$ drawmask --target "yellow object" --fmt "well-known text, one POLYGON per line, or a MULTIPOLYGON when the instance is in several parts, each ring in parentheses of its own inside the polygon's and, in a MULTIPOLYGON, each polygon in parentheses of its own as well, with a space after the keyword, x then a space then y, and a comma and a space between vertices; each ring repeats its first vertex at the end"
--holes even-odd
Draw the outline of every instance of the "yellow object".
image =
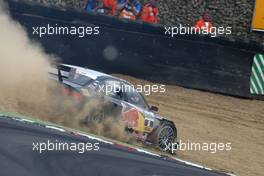
POLYGON ((264 31, 264 0, 256 0, 255 9, 254 15, 252 23, 252 29, 258 31, 264 31))
POLYGON ((145 119, 142 113, 140 112, 138 112, 138 118, 139 116, 138 121, 138 127, 134 129, 139 132, 144 132, 145 127, 144 129, 145 125, 144 124, 145 119))

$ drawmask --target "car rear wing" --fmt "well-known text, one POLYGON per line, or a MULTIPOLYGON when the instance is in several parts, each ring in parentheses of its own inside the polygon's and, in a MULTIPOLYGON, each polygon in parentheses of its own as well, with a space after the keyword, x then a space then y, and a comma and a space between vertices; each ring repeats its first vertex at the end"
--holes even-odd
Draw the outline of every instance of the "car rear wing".
POLYGON ((70 77, 74 77, 74 76, 76 72, 76 68, 73 68, 68 66, 62 65, 58 65, 58 66, 50 68, 49 73, 52 79, 55 79, 60 82, 63 82, 64 79, 69 79, 70 77))

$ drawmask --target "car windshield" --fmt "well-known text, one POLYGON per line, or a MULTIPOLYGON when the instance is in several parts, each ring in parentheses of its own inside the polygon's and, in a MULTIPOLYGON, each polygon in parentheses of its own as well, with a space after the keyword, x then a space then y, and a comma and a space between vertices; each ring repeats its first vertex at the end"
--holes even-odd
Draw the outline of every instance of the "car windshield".
POLYGON ((126 88, 126 98, 128 102, 139 107, 144 109, 148 109, 149 107, 144 97, 131 86, 129 85, 124 85, 127 87, 131 87, 128 89, 126 88))
POLYGON ((111 97, 122 100, 123 99, 129 103, 130 103, 141 108, 149 110, 149 107, 144 97, 138 92, 134 89, 133 85, 131 85, 125 82, 118 80, 110 78, 111 79, 103 79, 103 81, 100 81, 100 86, 104 86, 102 90, 105 91, 104 94, 111 97))

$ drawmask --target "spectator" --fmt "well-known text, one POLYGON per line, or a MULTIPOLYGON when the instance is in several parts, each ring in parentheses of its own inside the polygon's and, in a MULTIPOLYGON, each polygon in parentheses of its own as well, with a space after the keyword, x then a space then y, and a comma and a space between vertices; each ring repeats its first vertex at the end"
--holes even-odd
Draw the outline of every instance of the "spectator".
POLYGON ((118 6, 120 13, 119 17, 122 18, 130 19, 132 20, 136 20, 136 19, 139 15, 141 11, 142 6, 140 2, 137 0, 126 0, 124 4, 124 1, 121 1, 118 6))
POLYGON ((158 12, 159 12, 157 4, 157 0, 151 0, 150 3, 148 3, 144 6, 142 11, 141 16, 142 21, 150 23, 157 23, 158 21, 158 12))
POLYGON ((116 14, 117 4, 117 0, 103 0, 104 8, 105 13, 113 16, 116 14))
POLYGON ((102 0, 87 0, 87 3, 85 9, 87 12, 95 12, 104 13, 103 4, 102 0))
POLYGON ((121 8, 122 10, 125 5, 127 0, 118 0, 117 5, 117 10, 120 11, 121 11, 121 8))
POLYGON ((203 19, 198 20, 195 27, 197 32, 199 30, 206 31, 207 33, 211 33, 212 31, 212 24, 211 19, 209 15, 210 14, 205 13, 203 17, 203 19))

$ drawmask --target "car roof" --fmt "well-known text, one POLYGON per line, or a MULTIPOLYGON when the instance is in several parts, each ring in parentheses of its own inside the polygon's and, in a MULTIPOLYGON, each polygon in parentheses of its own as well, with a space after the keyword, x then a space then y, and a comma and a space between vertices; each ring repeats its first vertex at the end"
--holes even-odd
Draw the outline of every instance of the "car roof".
POLYGON ((80 73, 79 74, 87 76, 95 80, 96 79, 99 77, 104 76, 112 76, 110 75, 109 75, 93 70, 85 68, 78 66, 71 65, 67 64, 62 64, 60 65, 76 69, 76 73, 80 73))
POLYGON ((105 79, 110 78, 118 80, 130 85, 132 84, 127 81, 117 77, 110 75, 97 71, 82 67, 73 65, 65 64, 60 64, 60 65, 76 69, 76 73, 90 77, 90 78, 95 80, 99 78, 99 77, 105 79))

